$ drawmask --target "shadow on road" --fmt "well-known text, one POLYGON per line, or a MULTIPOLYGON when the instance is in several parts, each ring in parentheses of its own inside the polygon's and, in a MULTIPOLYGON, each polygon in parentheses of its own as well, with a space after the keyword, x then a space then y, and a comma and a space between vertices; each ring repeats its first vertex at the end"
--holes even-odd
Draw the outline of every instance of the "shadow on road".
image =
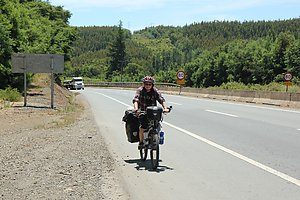
MULTIPOLYGON (((156 168, 158 169, 153 169, 152 167, 151 160, 149 159, 145 160, 147 161, 143 161, 140 159, 127 159, 129 160, 124 160, 126 163, 131 164, 136 164, 135 168, 138 170, 146 170, 152 172, 156 172, 158 173, 163 172, 167 170, 174 170, 173 168, 166 166, 160 165, 156 168)), ((163 160, 158 161, 160 162, 163 160)))
POLYGON ((15 105, 17 106, 12 106, 16 108, 21 108, 26 109, 26 108, 41 109, 51 109, 51 106, 47 106, 39 105, 41 106, 36 105, 38 106, 30 105, 23 106, 21 105, 15 105))

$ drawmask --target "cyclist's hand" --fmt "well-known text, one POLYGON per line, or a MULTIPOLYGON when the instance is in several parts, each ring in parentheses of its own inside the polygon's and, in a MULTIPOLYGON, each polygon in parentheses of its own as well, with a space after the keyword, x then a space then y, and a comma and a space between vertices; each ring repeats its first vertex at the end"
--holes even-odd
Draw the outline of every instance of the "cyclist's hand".
POLYGON ((172 106, 169 107, 165 108, 164 108, 163 112, 166 113, 167 113, 171 112, 172 106))
POLYGON ((170 111, 170 109, 168 108, 166 108, 162 111, 165 113, 169 113, 170 111))
POLYGON ((133 113, 135 113, 135 115, 137 118, 140 114, 140 110, 139 109, 135 110, 134 108, 133 113))

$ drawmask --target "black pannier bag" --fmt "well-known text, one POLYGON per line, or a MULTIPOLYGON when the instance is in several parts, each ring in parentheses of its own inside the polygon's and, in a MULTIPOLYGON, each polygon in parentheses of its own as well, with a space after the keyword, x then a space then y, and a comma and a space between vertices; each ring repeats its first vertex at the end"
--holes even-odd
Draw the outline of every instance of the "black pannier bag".
POLYGON ((147 118, 150 120, 161 120, 162 115, 163 111, 164 110, 160 107, 156 106, 150 106, 146 108, 146 109, 147 118))
POLYGON ((125 128, 128 141, 128 142, 133 143, 139 142, 139 121, 135 114, 136 113, 133 113, 132 109, 129 109, 125 111, 125 114, 122 120, 123 121, 125 122, 125 128))

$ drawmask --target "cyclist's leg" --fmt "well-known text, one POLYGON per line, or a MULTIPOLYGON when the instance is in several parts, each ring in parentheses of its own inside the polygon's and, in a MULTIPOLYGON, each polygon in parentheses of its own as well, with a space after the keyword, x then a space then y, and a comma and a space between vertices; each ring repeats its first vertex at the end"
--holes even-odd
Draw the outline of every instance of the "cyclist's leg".
POLYGON ((147 127, 148 123, 147 119, 145 115, 143 115, 139 117, 140 123, 141 124, 139 130, 139 141, 140 139, 139 145, 139 149, 143 147, 144 133, 144 132, 147 127))
POLYGON ((143 143, 144 137, 144 132, 145 128, 144 130, 141 126, 139 129, 139 142, 142 143, 143 143))
POLYGON ((139 141, 140 139, 138 148, 139 150, 143 148, 144 144, 143 143, 144 133, 144 129, 140 127, 139 130, 139 141))

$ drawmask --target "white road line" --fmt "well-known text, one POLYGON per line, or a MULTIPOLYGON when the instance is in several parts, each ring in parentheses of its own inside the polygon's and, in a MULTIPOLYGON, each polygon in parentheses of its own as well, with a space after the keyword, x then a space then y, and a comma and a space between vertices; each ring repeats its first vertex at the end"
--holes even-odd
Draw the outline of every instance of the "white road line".
POLYGON ((118 100, 114 98, 104 94, 98 92, 94 92, 94 93, 102 95, 106 97, 119 103, 129 108, 130 107, 134 107, 131 105, 129 105, 118 100))
POLYGON ((244 104, 236 102, 232 102, 224 101, 213 99, 206 99, 193 97, 183 96, 178 96, 176 97, 190 99, 199 101, 216 102, 224 104, 237 105, 246 107, 250 107, 262 109, 274 110, 277 111, 288 112, 300 114, 300 111, 294 110, 281 109, 281 108, 266 107, 261 105, 251 105, 244 103, 244 104))
POLYGON ((205 111, 214 113, 228 116, 233 117, 237 117, 235 118, 239 117, 236 115, 225 113, 211 110, 210 110, 205 110, 205 111))
MULTIPOLYGON (((249 158, 238 153, 233 151, 213 142, 193 133, 181 128, 164 121, 163 123, 188 135, 205 143, 214 147, 231 155, 257 167, 263 170, 279 177, 300 187, 300 180, 297 179, 287 175, 274 169, 269 167, 249 158)), ((129 105, 109 96, 106 95, 98 92, 95 92, 96 94, 100 94, 121 104, 127 107, 131 107, 129 105)))
POLYGON ((162 122, 165 124, 186 134, 201 141, 214 147, 231 155, 238 158, 255 166, 270 173, 279 177, 300 187, 300 180, 297 179, 289 176, 288 175, 278 171, 249 158, 231 150, 226 148, 222 146, 193 133, 181 128, 171 124, 167 122, 162 122))
POLYGON ((168 101, 167 103, 169 104, 182 105, 182 104, 174 102, 168 101))

